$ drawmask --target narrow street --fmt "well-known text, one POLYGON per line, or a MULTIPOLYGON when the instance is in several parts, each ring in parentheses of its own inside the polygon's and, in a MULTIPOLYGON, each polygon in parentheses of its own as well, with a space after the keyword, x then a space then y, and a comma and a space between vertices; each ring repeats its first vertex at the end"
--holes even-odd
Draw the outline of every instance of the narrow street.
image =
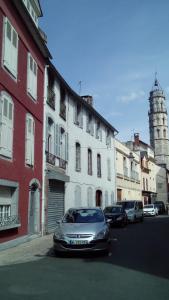
POLYGON ((0 280, 1 284, 0 295, 0 299, 37 299, 67 299, 78 300, 113 299, 117 300, 126 299, 149 300, 147 299, 160 300, 164 300, 169 299, 169 216, 159 216, 155 218, 151 217, 145 219, 144 223, 130 224, 125 229, 112 228, 112 244, 110 250, 109 256, 91 255, 75 255, 60 257, 55 257, 51 249, 48 253, 37 260, 24 263, 2 266, 0 268, 0 280))

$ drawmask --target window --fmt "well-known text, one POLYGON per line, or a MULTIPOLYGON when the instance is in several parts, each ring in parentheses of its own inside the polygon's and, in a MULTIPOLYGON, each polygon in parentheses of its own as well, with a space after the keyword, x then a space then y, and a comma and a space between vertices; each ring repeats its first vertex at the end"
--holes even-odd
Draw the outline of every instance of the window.
POLYGON ((87 115, 86 122, 86 132, 87 132, 92 135, 94 135, 94 124, 92 116, 89 112, 87 115))
POLYGON ((6 157, 11 158, 12 158, 13 146, 13 102, 11 97, 5 92, 1 92, 0 97, 0 154, 6 157))
POLYGON ((37 27, 38 27, 38 18, 36 13, 33 7, 32 6, 31 2, 29 1, 31 0, 23 0, 24 3, 32 19, 37 27))
POLYGON ((18 192, 19 188, 18 183, 14 182, 8 180, 0 179, 0 231, 3 230, 19 226, 18 209, 18 192))
POLYGON ((88 149, 88 175, 92 175, 92 153, 91 149, 88 149))
POLYGON ((81 128, 83 128, 83 117, 82 106, 78 103, 76 103, 74 107, 74 123, 81 128))
POLYGON ((66 93, 64 88, 62 86, 60 89, 60 115, 65 121, 66 119, 66 103, 65 105, 66 99, 66 93))
POLYGON ((97 154, 97 177, 101 177, 101 155, 99 154, 97 154))
POLYGON ((93 205, 93 189, 90 187, 88 187, 87 192, 87 205, 90 207, 94 206, 93 205))
POLYGON ((34 100, 37 100, 37 71, 38 67, 37 69, 37 64, 33 58, 30 53, 28 53, 27 70, 27 89, 28 93, 32 96, 34 100))
POLYGON ((96 139, 100 139, 98 140, 102 141, 102 135, 101 126, 99 121, 97 121, 96 124, 96 139))
POLYGON ((163 132, 163 137, 166 138, 166 129, 164 129, 163 132))
POLYGON ((107 129, 106 132, 106 144, 108 148, 111 148, 111 137, 109 129, 107 129))
POLYGON ((75 207, 77 207, 81 206, 81 187, 77 185, 75 188, 74 194, 75 200, 74 199, 75 203, 75 207))
POLYGON ((146 177, 146 189, 148 192, 148 179, 146 177))
POLYGON ((145 190, 145 178, 143 178, 143 190, 145 190))
POLYGON ((126 157, 123 157, 123 168, 124 176, 128 177, 128 173, 127 162, 126 157))
POLYGON ((64 128, 63 127, 56 124, 55 131, 56 138, 55 139, 55 153, 57 157, 65 161, 68 161, 68 133, 66 133, 64 128))
POLYGON ((17 73, 18 55, 18 35, 14 28, 13 27, 10 22, 7 18, 4 18, 4 45, 3 60, 3 64, 6 69, 16 78, 17 78, 17 73))
POLYGON ((77 172, 81 171, 81 147, 79 143, 76 143, 76 158, 75 163, 76 161, 76 168, 75 166, 76 171, 79 171, 77 172))
POLYGON ((27 114, 26 117, 26 134, 25 151, 25 156, 26 164, 32 166, 34 165, 34 144, 35 126, 33 117, 29 114, 27 114))
POLYGON ((109 157, 107 160, 107 178, 110 182, 111 180, 111 162, 109 157))
POLYGON ((54 154, 54 124, 53 120, 49 117, 47 119, 47 147, 46 149, 48 153, 54 154))
POLYGON ((161 137, 160 136, 160 129, 157 129, 157 138, 161 137))

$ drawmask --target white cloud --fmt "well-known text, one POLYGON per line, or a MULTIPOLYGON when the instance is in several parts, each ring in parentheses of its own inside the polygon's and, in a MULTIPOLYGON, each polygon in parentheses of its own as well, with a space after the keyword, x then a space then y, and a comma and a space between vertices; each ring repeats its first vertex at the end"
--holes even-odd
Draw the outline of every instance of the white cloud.
POLYGON ((140 91, 134 92, 134 91, 129 93, 128 95, 123 95, 118 98, 118 101, 124 103, 128 103, 132 102, 136 100, 138 100, 144 97, 145 97, 145 92, 141 90, 140 91))

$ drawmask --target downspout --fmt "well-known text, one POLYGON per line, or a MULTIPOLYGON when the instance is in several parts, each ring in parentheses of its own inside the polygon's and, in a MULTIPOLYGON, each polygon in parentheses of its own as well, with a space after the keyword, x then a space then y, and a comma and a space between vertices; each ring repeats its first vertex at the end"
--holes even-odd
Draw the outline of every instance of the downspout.
POLYGON ((116 160, 116 151, 115 142, 115 138, 118 133, 116 133, 115 135, 114 133, 113 142, 114 157, 114 205, 117 201, 117 180, 116 175, 117 171, 116 160))
POLYGON ((43 153, 42 170, 42 203, 41 220, 41 230, 42 236, 44 235, 45 227, 45 190, 46 166, 46 157, 45 153, 46 133, 46 109, 47 91, 47 71, 48 65, 45 66, 44 79, 44 89, 43 106, 43 148, 43 153))

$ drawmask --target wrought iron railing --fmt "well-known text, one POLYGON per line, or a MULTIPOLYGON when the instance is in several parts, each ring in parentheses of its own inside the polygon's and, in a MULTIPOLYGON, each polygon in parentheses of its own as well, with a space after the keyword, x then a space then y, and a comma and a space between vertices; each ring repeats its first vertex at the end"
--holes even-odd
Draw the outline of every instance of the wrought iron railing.
POLYGON ((55 161, 56 157, 55 155, 48 152, 46 154, 46 161, 51 164, 54 165, 55 165, 55 161))
POLYGON ((66 161, 60 158, 59 159, 59 167, 63 169, 66 169, 66 161))
POLYGON ((20 224, 20 219, 18 215, 13 215, 11 216, 6 216, 0 217, 0 230, 3 230, 4 227, 10 227, 14 226, 15 228, 15 226, 20 224))

